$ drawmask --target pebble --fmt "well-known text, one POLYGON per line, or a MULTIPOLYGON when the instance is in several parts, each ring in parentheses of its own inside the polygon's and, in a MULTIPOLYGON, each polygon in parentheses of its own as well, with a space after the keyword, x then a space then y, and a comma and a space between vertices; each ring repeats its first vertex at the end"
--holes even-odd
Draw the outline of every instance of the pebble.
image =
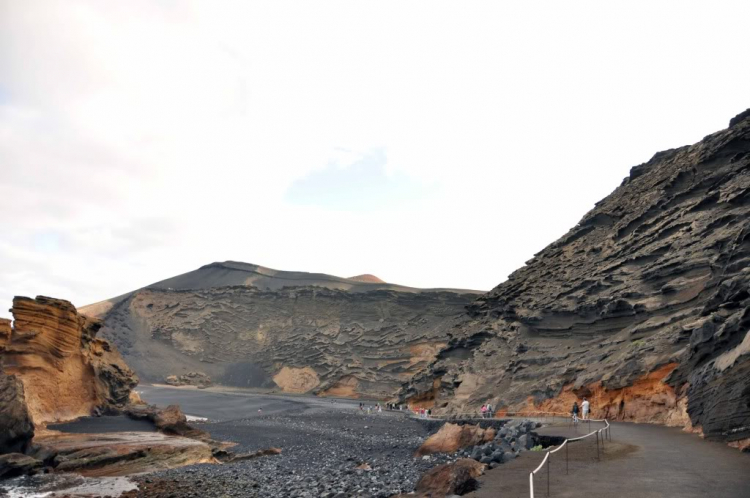
MULTIPOLYGON (((187 496, 193 493, 204 498, 216 498, 228 496, 259 497, 338 498, 359 497, 382 498, 413 491, 419 478, 432 467, 464 457, 472 457, 485 461, 493 467, 517 456, 512 452, 503 452, 501 442, 507 446, 507 441, 499 432, 496 441, 450 454, 436 454, 415 458, 414 453, 428 436, 438 429, 439 425, 406 417, 403 413, 389 412, 367 415, 354 410, 347 412, 333 409, 325 410, 319 409, 312 413, 304 410, 294 413, 200 424, 201 428, 209 431, 214 439, 235 442, 234 452, 254 451, 273 446, 281 448, 283 454, 222 465, 204 464, 162 471, 135 478, 143 487, 138 496, 160 498, 172 495, 187 496), (169 481, 169 487, 159 488, 156 483, 169 481)), ((514 437, 528 432, 531 424, 512 427, 507 433, 514 437)))

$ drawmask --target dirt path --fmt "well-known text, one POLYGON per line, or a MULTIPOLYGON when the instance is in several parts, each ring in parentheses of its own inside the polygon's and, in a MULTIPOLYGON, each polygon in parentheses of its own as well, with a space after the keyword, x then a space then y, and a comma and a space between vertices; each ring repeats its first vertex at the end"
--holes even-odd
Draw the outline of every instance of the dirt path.
MULTIPOLYGON (((750 496, 750 454, 742 453, 721 443, 705 441, 695 435, 684 433, 678 429, 646 424, 615 423, 612 429, 613 443, 605 442, 600 461, 597 460, 595 440, 591 439, 571 445, 568 455, 568 474, 566 475, 565 448, 552 456, 549 485, 550 496, 559 497, 603 496, 635 496, 639 498, 680 497, 742 498, 750 496)), ((529 497, 529 474, 543 459, 544 453, 529 452, 509 464, 488 472, 483 479, 481 490, 466 496, 477 498, 529 497)), ((535 477, 536 498, 545 497, 547 490, 546 468, 535 477)), ((575 433, 567 427, 552 427, 539 432, 543 434, 576 437, 575 433)), ((581 427, 576 435, 582 435, 585 431, 581 427)))

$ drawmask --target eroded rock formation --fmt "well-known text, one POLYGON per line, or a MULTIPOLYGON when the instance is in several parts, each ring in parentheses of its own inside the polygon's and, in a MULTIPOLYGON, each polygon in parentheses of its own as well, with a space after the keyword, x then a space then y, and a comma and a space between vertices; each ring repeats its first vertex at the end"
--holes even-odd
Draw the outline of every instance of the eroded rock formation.
POLYGON ((30 442, 34 435, 34 426, 26 404, 23 385, 19 379, 14 376, 0 372, 0 454, 18 452, 22 453, 28 449, 30 442))
POLYGON ((7 389, 16 389, 15 399, 22 400, 34 425, 74 419, 86 415, 118 412, 127 404, 131 390, 137 383, 137 378, 107 341, 96 337, 101 324, 98 320, 80 315, 72 304, 66 301, 39 296, 35 299, 15 297, 12 310, 14 320, 12 328, 3 323, 0 338, 0 367, 3 373, 3 393, 7 389), (14 378, 23 388, 12 387, 14 378))
POLYGON ((447 290, 421 290, 390 284, 365 276, 349 279, 297 272, 280 272, 238 263, 216 263, 189 273, 92 307, 83 308, 84 312, 101 313, 105 325, 103 333, 114 342, 132 367, 147 381, 160 382, 167 376, 193 371, 205 372, 217 384, 245 387, 275 388, 290 393, 312 392, 332 396, 392 396, 411 375, 429 363, 446 343, 445 321, 462 313, 477 294, 447 290))
POLYGON ((237 455, 227 450, 234 444, 213 441, 208 433, 190 426, 178 406, 170 406, 163 409, 143 404, 132 391, 138 380, 114 348, 105 340, 95 337, 102 322, 78 314, 74 306, 66 301, 44 297, 33 299, 16 297, 12 310, 15 321, 0 320, 0 466, 0 478, 45 471, 72 472, 90 476, 112 476, 158 470, 191 464, 254 458, 268 453, 237 455), (104 434, 65 434, 45 428, 48 423, 75 419, 83 415, 120 414, 151 421, 159 432, 115 432, 104 434))
POLYGON ((750 226, 750 111, 732 120, 731 126, 693 145, 661 152, 644 164, 632 168, 629 177, 564 236, 544 249, 496 288, 478 299, 450 331, 450 339, 437 358, 404 389, 403 397, 434 405, 440 411, 457 411, 489 401, 505 409, 545 408, 568 412, 574 399, 589 396, 595 413, 614 418, 685 426, 741 446, 750 438, 750 226))
POLYGON ((495 436, 495 430, 492 428, 484 429, 477 425, 461 425, 450 423, 446 423, 434 434, 427 438, 417 451, 417 455, 424 455, 436 453, 452 453, 464 448, 488 442, 493 440, 495 436))
POLYGON ((483 474, 486 466, 472 459, 458 459, 455 463, 438 465, 426 473, 417 484, 414 494, 401 496, 415 496, 421 498, 441 497, 466 494, 477 489, 479 485, 477 478, 483 474))
POLYGON ((212 381, 209 376, 202 372, 188 372, 190 373, 179 375, 170 375, 165 378, 165 383, 174 386, 195 386, 201 388, 205 388, 212 385, 212 381))

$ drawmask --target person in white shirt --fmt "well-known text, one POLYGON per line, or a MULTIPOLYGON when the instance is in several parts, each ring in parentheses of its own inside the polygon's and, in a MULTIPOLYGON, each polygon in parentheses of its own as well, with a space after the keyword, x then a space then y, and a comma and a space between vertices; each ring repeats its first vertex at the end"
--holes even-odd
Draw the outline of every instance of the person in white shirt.
POLYGON ((589 401, 585 398, 584 397, 582 404, 582 415, 584 420, 588 419, 589 409, 590 411, 590 405, 589 401))

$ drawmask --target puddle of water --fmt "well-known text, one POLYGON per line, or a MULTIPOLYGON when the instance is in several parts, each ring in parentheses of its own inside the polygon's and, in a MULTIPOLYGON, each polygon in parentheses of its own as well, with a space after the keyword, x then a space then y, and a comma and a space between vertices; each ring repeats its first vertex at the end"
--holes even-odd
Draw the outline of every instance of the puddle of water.
POLYGON ((110 477, 88 478, 73 474, 39 474, 41 475, 19 477, 3 482, 0 488, 8 498, 52 498, 65 496, 76 497, 118 497, 124 492, 137 489, 137 485, 125 477, 110 477))

